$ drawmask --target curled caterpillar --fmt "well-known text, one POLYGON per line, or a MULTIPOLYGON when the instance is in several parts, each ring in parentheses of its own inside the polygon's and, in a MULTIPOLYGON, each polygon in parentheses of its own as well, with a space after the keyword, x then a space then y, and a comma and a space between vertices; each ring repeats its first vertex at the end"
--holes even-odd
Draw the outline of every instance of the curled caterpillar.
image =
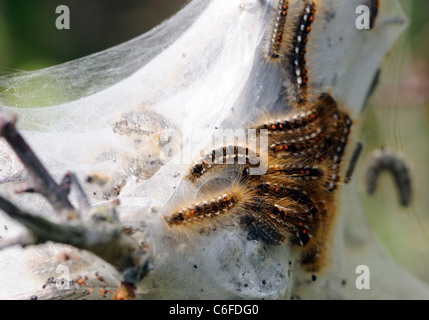
POLYGON ((410 169, 403 158, 399 155, 386 148, 382 148, 374 151, 370 160, 367 166, 366 181, 366 187, 367 193, 371 195, 375 193, 380 175, 383 171, 391 174, 394 179, 398 192, 401 206, 407 206, 411 203, 412 197, 412 181, 410 169))

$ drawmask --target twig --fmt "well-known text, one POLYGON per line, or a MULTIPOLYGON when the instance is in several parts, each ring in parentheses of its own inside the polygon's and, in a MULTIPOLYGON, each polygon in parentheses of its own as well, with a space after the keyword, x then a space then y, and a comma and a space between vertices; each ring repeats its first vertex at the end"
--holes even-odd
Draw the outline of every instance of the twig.
POLYGON ((31 230, 34 235, 34 244, 39 244, 48 241, 53 241, 65 243, 69 243, 69 241, 76 243, 75 237, 77 239, 83 235, 77 228, 66 225, 61 225, 55 224, 41 217, 33 215, 22 210, 4 198, 0 197, 0 209, 4 211, 9 217, 22 224, 30 230, 31 230))
MULTIPOLYGON (((89 224, 85 225, 80 221, 74 224, 57 224, 49 221, 43 218, 29 213, 22 210, 4 198, 0 197, 0 209, 4 211, 9 217, 22 224, 33 233, 33 237, 32 241, 27 239, 22 243, 11 243, 7 245, 19 244, 23 245, 40 244, 50 241, 67 244, 71 245, 79 249, 85 249, 95 254, 110 264, 123 274, 125 281, 129 283, 135 283, 140 280, 150 270, 150 266, 147 251, 139 245, 135 238, 122 234, 122 226, 117 223, 111 223, 109 219, 100 219, 96 217, 89 224)), ((111 215, 114 208, 111 204, 106 206, 96 208, 94 215, 106 217, 111 215)))
POLYGON ((77 191, 77 198, 80 210, 89 210, 91 206, 87 196, 86 195, 79 181, 74 173, 69 172, 66 176, 70 176, 70 182, 76 187, 77 191))
POLYGON ((60 185, 56 183, 24 140, 15 127, 16 118, 0 114, 0 133, 12 147, 29 172, 34 184, 22 186, 21 191, 34 191, 43 195, 57 212, 65 212, 77 219, 71 219, 66 223, 58 224, 22 210, 4 198, 0 197, 0 208, 13 219, 19 222, 32 232, 33 238, 19 239, 14 242, 8 242, 4 247, 14 244, 28 245, 33 244, 39 244, 49 241, 71 245, 79 249, 88 250, 112 265, 122 274, 124 283, 133 284, 141 280, 150 269, 149 252, 140 243, 137 239, 122 233, 123 228, 119 221, 116 211, 118 200, 99 207, 92 207, 83 189, 75 175, 70 172, 66 173, 60 185), (72 184, 76 187, 80 210, 75 210, 68 199, 72 184), (86 222, 81 219, 81 211, 87 211, 92 219, 86 222))
POLYGON ((39 160, 20 134, 15 128, 16 118, 17 117, 0 114, 0 136, 4 137, 5 139, 15 152, 28 171, 32 179, 33 186, 29 189, 33 189, 36 192, 42 194, 50 203, 57 212, 61 212, 64 210, 72 210, 74 209, 67 197, 68 193, 56 183, 39 160))

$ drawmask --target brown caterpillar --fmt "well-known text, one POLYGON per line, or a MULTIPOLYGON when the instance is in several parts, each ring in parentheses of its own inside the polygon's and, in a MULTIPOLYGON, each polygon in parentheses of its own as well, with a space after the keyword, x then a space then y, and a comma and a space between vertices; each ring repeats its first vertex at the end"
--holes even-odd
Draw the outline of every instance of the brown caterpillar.
POLYGON ((339 109, 331 96, 325 93, 319 96, 314 103, 305 107, 303 112, 293 111, 294 116, 285 118, 284 124, 291 124, 284 126, 279 123, 271 123, 255 124, 256 128, 269 130, 269 134, 268 169, 264 175, 249 175, 249 159, 260 154, 246 146, 229 146, 221 147, 205 155, 191 167, 186 179, 195 185, 199 181, 205 176, 204 181, 231 176, 231 170, 236 172, 235 178, 231 180, 230 185, 212 188, 207 192, 202 192, 200 199, 171 212, 163 217, 169 227, 181 230, 185 228, 197 229, 231 219, 248 231, 250 239, 263 241, 270 245, 280 245, 287 243, 302 249, 302 261, 309 270, 316 271, 322 269, 326 250, 325 246, 330 236, 331 225, 336 213, 336 190, 340 180, 339 173, 352 122, 347 114, 339 109), (272 145, 279 146, 287 135, 302 144, 296 146, 294 152, 282 152, 272 149, 272 145), (286 131, 288 135, 278 134, 286 131))
POLYGON ((301 104, 306 103, 307 97, 308 71, 306 67, 306 48, 308 40, 308 36, 311 30, 311 25, 315 19, 316 9, 316 3, 312 0, 305 0, 303 10, 296 27, 292 41, 291 49, 288 55, 289 59, 289 65, 292 85, 294 86, 296 103, 301 104))
POLYGON ((289 0, 280 0, 279 3, 277 15, 276 17, 271 39, 270 48, 268 53, 268 57, 274 60, 278 59, 281 55, 282 45, 283 40, 285 31, 286 20, 288 11, 288 6, 289 0))
POLYGON ((230 192, 230 193, 219 196, 215 199, 194 204, 188 207, 183 208, 170 216, 166 218, 166 222, 170 225, 178 225, 188 223, 196 222, 196 221, 221 215, 226 214, 233 210, 241 200, 239 194, 235 192, 230 192))
POLYGON ((187 179, 194 183, 205 174, 210 171, 217 170, 219 166, 226 165, 232 165, 239 164, 244 165, 247 167, 251 167, 256 161, 259 156, 260 155, 246 147, 234 146, 230 145, 228 146, 222 147, 211 151, 211 152, 203 156, 201 160, 192 166, 186 178, 187 179), (253 159, 252 163, 249 163, 248 159, 253 159))

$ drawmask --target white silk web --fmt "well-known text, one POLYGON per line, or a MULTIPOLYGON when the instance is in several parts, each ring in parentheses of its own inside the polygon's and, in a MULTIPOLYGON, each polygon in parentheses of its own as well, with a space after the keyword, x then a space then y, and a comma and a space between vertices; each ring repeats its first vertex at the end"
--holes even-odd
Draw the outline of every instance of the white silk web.
MULTIPOLYGON (((143 224, 147 239, 155 251, 154 269, 138 287, 140 297, 163 298, 282 298, 291 296, 294 283, 299 275, 299 268, 289 264, 295 254, 288 246, 269 248, 247 241, 241 231, 234 229, 222 230, 211 237, 200 238, 194 243, 184 244, 168 233, 160 218, 167 203, 173 197, 195 197, 198 191, 181 184, 181 178, 191 164, 183 160, 183 153, 190 145, 202 148, 215 128, 240 128, 254 121, 263 113, 279 112, 278 97, 282 94, 283 74, 276 65, 267 63, 264 57, 273 16, 278 6, 277 1, 245 0, 226 1, 222 0, 202 1, 194 0, 173 17, 148 33, 126 43, 94 55, 42 70, 0 76, 0 108, 18 115, 18 127, 31 146, 58 180, 66 170, 73 170, 83 182, 89 177, 100 177, 100 185, 84 185, 94 205, 119 196, 121 221, 126 225, 143 224)), ((382 1, 375 30, 363 31, 356 29, 356 1, 319 0, 319 17, 312 26, 307 57, 311 78, 310 88, 314 94, 327 91, 357 119, 377 70, 387 52, 406 25, 401 9, 396 1, 382 1)), ((0 253, 0 279, 8 279, 7 289, 0 293, 0 298, 25 297, 36 292, 41 296, 40 285, 60 262, 46 262, 48 256, 63 247, 48 245, 39 249, 9 249, 0 253), (35 271, 29 264, 45 260, 45 271, 35 271), (10 257, 19 257, 24 263, 12 269, 10 257)), ((14 195, 12 190, 23 177, 19 163, 3 142, 0 146, 0 193, 20 206, 54 219, 43 201, 32 196, 14 195)), ((101 261, 85 256, 81 264, 69 266, 71 274, 85 273, 106 268, 101 261)), ((338 254, 338 260, 319 288, 327 287, 341 265, 342 254, 338 254)), ((109 269, 109 276, 104 276, 114 288, 119 276, 109 269)), ((67 291, 45 291, 46 297, 65 296, 67 291)), ((337 297, 341 295, 338 289, 331 289, 326 297, 337 297)))

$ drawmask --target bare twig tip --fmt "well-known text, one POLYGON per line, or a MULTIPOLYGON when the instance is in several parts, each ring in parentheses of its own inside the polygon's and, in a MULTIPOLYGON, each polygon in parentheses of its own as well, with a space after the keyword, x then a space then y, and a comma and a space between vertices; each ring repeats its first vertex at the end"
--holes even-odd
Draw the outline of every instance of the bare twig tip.
POLYGON ((13 127, 14 127, 17 119, 15 115, 8 114, 2 113, 0 110, 0 136, 5 136, 12 126, 13 127))

